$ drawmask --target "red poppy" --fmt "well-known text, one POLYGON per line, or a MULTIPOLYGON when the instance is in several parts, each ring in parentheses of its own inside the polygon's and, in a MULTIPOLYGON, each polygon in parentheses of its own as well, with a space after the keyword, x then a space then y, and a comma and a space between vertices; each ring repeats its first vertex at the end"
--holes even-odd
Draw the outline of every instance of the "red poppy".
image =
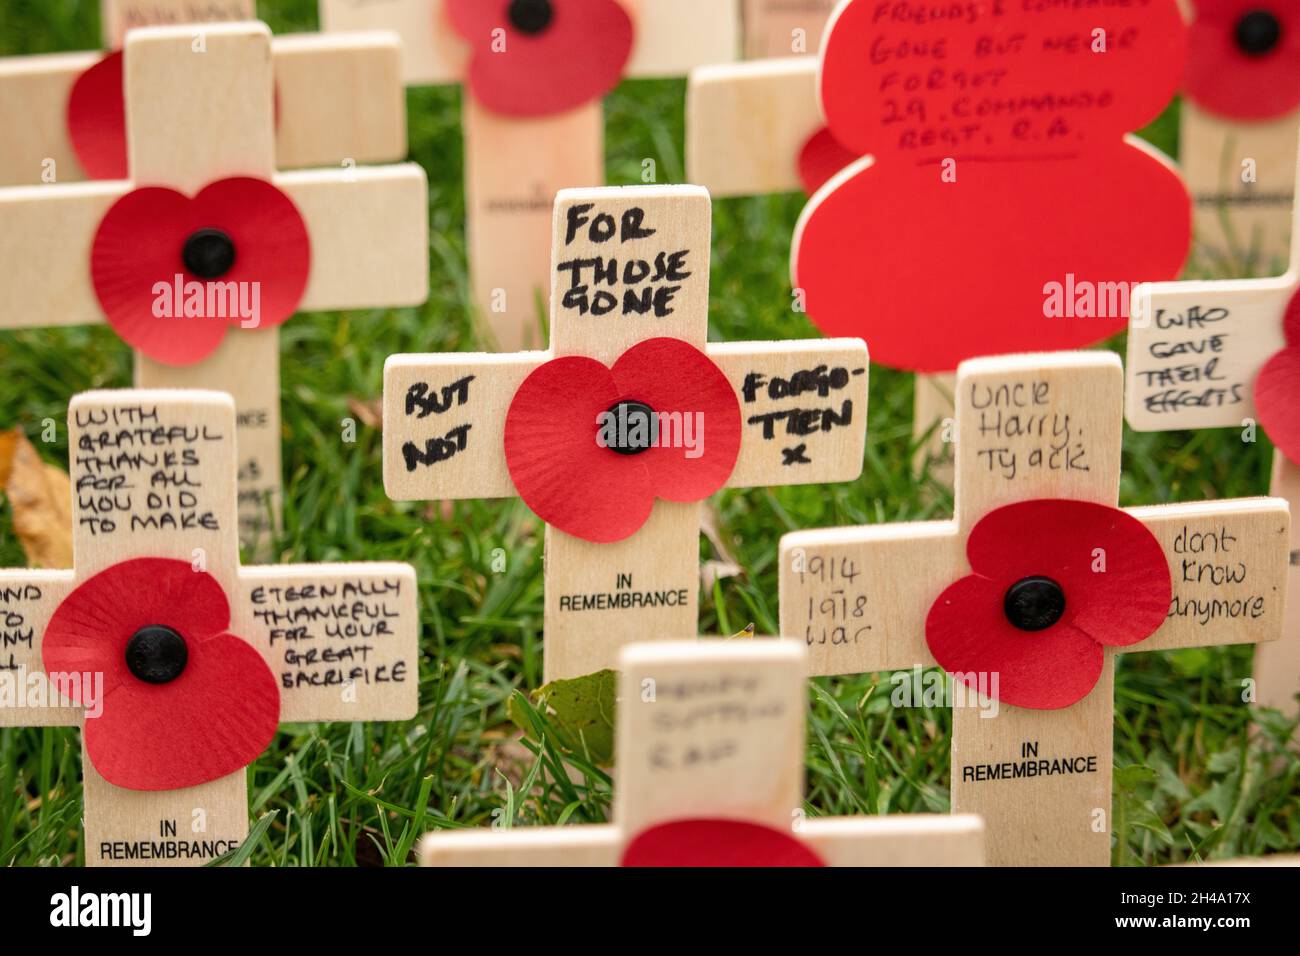
POLYGON ((623 867, 822 867, 826 864, 811 850, 788 833, 755 823, 722 818, 676 821, 651 827, 641 833, 628 844, 621 861, 623 867))
POLYGON ((1261 120, 1282 116, 1300 106, 1300 5, 1293 0, 1195 0, 1195 19, 1189 29, 1189 55, 1183 83, 1187 94, 1199 105, 1213 114, 1240 120, 1261 120))
POLYGON ((128 159, 125 128, 125 111, 123 89, 123 56, 121 50, 107 55, 80 75, 71 89, 66 110, 66 122, 70 142, 87 177, 91 179, 125 179, 128 175, 128 159))
POLYGON ((1287 346, 1275 354, 1262 368, 1256 380, 1254 394, 1258 418, 1277 448, 1292 462, 1300 463, 1300 417, 1295 411, 1300 399, 1300 293, 1296 293, 1289 302, 1283 325, 1287 346))
POLYGON ((212 182, 192 198, 162 186, 138 188, 121 197, 105 214, 95 235, 91 258, 92 280, 98 300, 110 324, 124 340, 154 360, 171 365, 189 365, 204 359, 218 347, 231 325, 262 329, 280 324, 296 311, 308 280, 311 247, 304 220, 290 198, 266 180, 241 177, 212 182))
POLYGON ((568 111, 603 96, 619 82, 633 46, 633 24, 626 10, 615 0, 447 0, 446 12, 454 29, 472 46, 467 78, 471 90, 483 105, 494 112, 514 116, 542 116, 568 111))
POLYGON ((810 196, 833 176, 859 157, 839 142, 828 127, 822 127, 803 144, 798 159, 799 176, 805 191, 810 196))
POLYGON ((280 697, 276 680, 257 648, 229 632, 230 608, 225 593, 213 577, 180 560, 142 558, 121 562, 81 583, 57 608, 46 630, 42 650, 44 667, 48 674, 103 674, 102 698, 97 702, 76 698, 77 704, 102 706, 101 714, 88 713, 83 732, 86 752, 95 769, 110 783, 127 789, 149 791, 182 789, 217 779, 245 767, 269 744, 279 721, 280 697))
POLYGON ((657 498, 681 502, 700 500, 721 488, 731 474, 739 452, 741 430, 739 404, 730 382, 706 354, 679 339, 662 337, 644 341, 625 351, 611 367, 588 357, 564 355, 536 368, 517 389, 507 414, 504 439, 507 464, 518 494, 544 521, 571 535, 594 542, 612 542, 629 537, 645 523, 657 498))
POLYGON ((975 525, 966 544, 972 573, 949 586, 931 606, 926 623, 926 641, 936 661, 957 679, 1007 704, 1036 709, 1059 709, 1077 702, 1092 690, 1100 676, 1106 646, 1131 646, 1152 635, 1165 621, 1172 595, 1171 575, 1162 547, 1145 525, 1122 510, 1086 501, 1043 499, 1012 504, 990 512, 975 525))

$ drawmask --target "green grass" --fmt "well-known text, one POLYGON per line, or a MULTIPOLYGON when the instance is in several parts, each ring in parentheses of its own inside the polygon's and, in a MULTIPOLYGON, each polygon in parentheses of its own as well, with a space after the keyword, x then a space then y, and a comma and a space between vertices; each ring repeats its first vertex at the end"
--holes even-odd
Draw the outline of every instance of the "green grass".
MULTIPOLYGON (((422 621, 421 714, 408 724, 290 725, 250 768, 250 802, 257 827, 247 848, 253 865, 368 865, 408 863, 413 839, 426 828, 484 826, 504 807, 515 825, 602 821, 610 810, 609 774, 572 759, 573 783, 550 748, 537 758, 515 742, 504 709, 510 694, 540 681, 542 599, 541 526, 518 502, 393 503, 382 492, 379 434, 361 427, 354 445, 339 439, 350 397, 378 396, 384 358, 396 352, 468 350, 477 346, 466 297, 458 94, 445 88, 409 92, 411 155, 430 172, 430 300, 422 309, 299 315, 282 332, 286 519, 281 561, 407 560, 418 570, 422 621), (489 569, 495 548, 507 552, 505 573, 489 569)), ((1300 753, 1286 743, 1292 728, 1274 714, 1255 714, 1239 703, 1240 680, 1251 673, 1249 648, 1124 656, 1116 679, 1116 863, 1151 863, 1300 849, 1300 753)), ((843 485, 723 493, 714 500, 726 542, 745 571, 701 596, 701 632, 731 631, 753 621, 761 634, 776 631, 776 539, 790 529, 946 516, 951 495, 910 475, 911 377, 874 368, 868 445, 863 478, 843 485)), ((808 810, 811 815, 943 811, 949 807, 949 712, 890 707, 886 675, 814 680, 808 739, 808 810)), ((804 317, 791 314, 786 262, 800 198, 786 196, 716 203, 710 338, 720 340, 803 337, 816 333, 804 317)), ((0 864, 69 864, 82 861, 80 751, 73 730, 0 730, 0 864)), ((65 402, 75 391, 130 385, 130 353, 106 328, 0 333, 0 428, 21 425, 35 441, 43 418, 59 421, 61 443, 41 447, 46 460, 66 465, 65 402)), ((1264 493, 1271 448, 1243 445, 1232 432, 1125 436, 1123 504, 1151 503, 1264 493)), ((661 182, 682 178, 682 82, 628 82, 608 99, 609 182, 640 182, 642 158, 655 158, 661 182)), ((0 0, 0 54, 93 47, 98 37, 96 2, 0 0)), ((313 0, 261 1, 259 9, 277 32, 316 27, 313 0)), ((0 508, 0 568, 24 564, 4 507, 0 508)), ((1167 114, 1147 133, 1172 152, 1175 117, 1167 114)))

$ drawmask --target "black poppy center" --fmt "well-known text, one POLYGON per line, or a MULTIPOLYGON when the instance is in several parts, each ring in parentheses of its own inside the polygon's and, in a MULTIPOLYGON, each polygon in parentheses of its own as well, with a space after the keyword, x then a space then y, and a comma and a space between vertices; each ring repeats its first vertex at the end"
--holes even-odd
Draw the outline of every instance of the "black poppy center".
POLYGON ((1065 610, 1066 602, 1064 591, 1056 581, 1042 576, 1031 576, 1022 579, 1011 586, 1004 596, 1004 612, 1010 623, 1017 628, 1029 632, 1041 631, 1054 625, 1062 616, 1065 610))
POLYGON ((142 681, 153 684, 164 684, 176 679, 185 669, 188 659, 188 650, 184 638, 173 629, 160 625, 149 625, 138 630, 129 640, 126 648, 125 657, 128 668, 133 675, 142 681))
POLYGON ((604 432, 606 447, 620 454, 636 455, 654 446, 658 432, 658 418, 654 410, 647 404, 632 399, 619 402, 608 410, 604 432))
POLYGON ((551 23, 554 13, 550 0, 511 0, 508 10, 508 16, 512 25, 522 33, 533 35, 543 32, 551 23))
POLYGON ((216 279, 228 272, 234 265, 236 257, 235 246, 229 235, 221 230, 213 228, 204 228, 194 232, 185 241, 182 252, 182 258, 186 269, 192 274, 202 279, 216 279))
POLYGON ((1253 10, 1243 15, 1236 23, 1234 38, 1237 46, 1245 54, 1256 57, 1267 55, 1276 47, 1281 37, 1281 26, 1276 16, 1267 10, 1253 10))

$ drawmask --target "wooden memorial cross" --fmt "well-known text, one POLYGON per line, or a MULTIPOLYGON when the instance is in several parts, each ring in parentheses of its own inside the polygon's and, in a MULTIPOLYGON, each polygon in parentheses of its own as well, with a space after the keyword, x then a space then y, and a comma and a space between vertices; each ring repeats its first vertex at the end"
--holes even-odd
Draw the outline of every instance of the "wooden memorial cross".
POLYGON ((1126 135, 1153 119, 1174 94, 1185 58, 1185 34, 1175 0, 1097 10, 1063 5, 1045 11, 980 3, 968 17, 915 19, 907 5, 884 6, 874 0, 844 0, 828 23, 815 77, 806 63, 751 64, 696 73, 688 100, 688 177, 721 195, 791 189, 797 169, 813 193, 795 229, 791 267, 796 303, 826 335, 861 335, 883 365, 918 373, 912 430, 925 457, 950 458, 940 422, 952 415, 952 372, 961 360, 981 355, 1078 348, 1123 331, 1128 302, 1113 291, 1136 280, 1176 277, 1190 245, 1189 198, 1165 156, 1126 135), (1050 205, 1071 229, 1044 228, 1042 210, 1050 205), (1137 219, 1160 225, 1139 234, 1126 225, 1137 219), (1016 103, 1052 103, 1029 117, 1016 103), (932 262, 946 262, 943 281, 934 281, 932 262), (1089 90, 1062 98, 1062 87, 1089 90), (808 94, 815 93, 821 110, 809 107, 808 94))
POLYGON ((748 866, 781 865, 898 866, 983 865, 983 823, 975 816, 916 815, 804 818, 803 767, 807 697, 804 650, 793 642, 772 640, 740 641, 709 640, 638 643, 624 647, 620 658, 613 821, 606 825, 460 830, 429 833, 420 843, 421 862, 427 866, 748 866))
MULTIPOLYGON (((552 198, 562 188, 595 186, 605 182, 603 96, 621 78, 680 76, 696 65, 734 59, 738 42, 737 9, 729 0, 451 0, 319 0, 323 31, 389 29, 402 36, 404 70, 408 85, 464 83, 463 115, 468 258, 475 305, 496 349, 542 348, 542 304, 549 288, 549 218, 552 198)), ((654 183, 658 176, 646 166, 642 179, 654 183)))
POLYGON ((296 311, 415 305, 427 296, 427 182, 418 164, 275 173, 270 36, 264 24, 245 22, 206 26, 199 51, 191 27, 156 27, 132 31, 125 43, 125 77, 131 180, 0 188, 0 329, 108 322, 137 350, 135 384, 144 387, 213 387, 233 394, 239 413, 241 539, 248 545, 264 543, 269 517, 280 514, 279 324, 296 311))
POLYGON ((615 666, 618 646, 649 634, 681 635, 697 633, 699 532, 703 497, 720 488, 853 480, 860 473, 865 439, 867 351, 857 339, 707 344, 711 204, 706 190, 691 185, 564 190, 555 198, 551 346, 549 352, 395 355, 386 362, 384 389, 384 480, 388 495, 396 501, 520 496, 545 522, 545 679, 576 676, 615 666), (647 449, 633 422, 659 423, 657 445, 647 449), (627 429, 607 436, 599 422, 606 411, 613 427, 627 429))
MULTIPOLYGON (((1290 269, 1283 275, 1269 278, 1153 283, 1136 289, 1128 342, 1126 419, 1137 432, 1229 427, 1242 429, 1242 441, 1253 441, 1260 425, 1278 447, 1274 459, 1271 492, 1295 506, 1300 500, 1300 443, 1297 439, 1297 378, 1295 357, 1300 346, 1300 251, 1292 248, 1290 269)), ((1285 631, 1289 639, 1256 649, 1256 699, 1261 704, 1295 714, 1300 686, 1300 601, 1289 601, 1285 631)), ((1289 581, 1291 588, 1300 588, 1300 540, 1294 538, 1289 581)))
POLYGON ((0 672, 0 726, 82 726, 85 803, 85 858, 87 865, 201 864, 240 844, 248 832, 247 780, 243 768, 268 744, 278 722, 405 720, 418 711, 418 627, 415 572, 408 564, 378 562, 240 567, 236 511, 236 410, 230 396, 207 391, 127 389, 84 393, 72 399, 68 413, 75 570, 0 570, 0 618, 4 640, 0 672))
POLYGON ((1271 275, 1287 263, 1294 194, 1291 187, 1300 139, 1300 10, 1292 0, 1194 0, 1189 35, 1189 54, 1180 117, 1180 167, 1194 202, 1194 229, 1198 246, 1207 254, 1212 268, 1250 266, 1254 275, 1271 275))
MULTIPOLYGON (((149 26, 251 20, 257 16, 253 0, 101 0, 104 45, 108 51, 69 52, 0 58, 0 127, 7 131, 0 149, 0 186, 127 177, 121 94, 121 49, 127 29, 149 26)), ((282 169, 331 165, 401 161, 406 155, 405 92, 401 81, 400 42, 396 34, 375 32, 329 36, 305 33, 272 38, 277 112, 275 134, 276 163, 282 169)))
POLYGON ((1117 653, 1277 640, 1282 631, 1289 525, 1287 502, 1263 498, 1117 509, 1122 425, 1122 371, 1118 357, 1105 351, 970 359, 957 369, 956 513, 953 520, 796 532, 782 538, 780 576, 781 632, 810 646, 812 675, 914 669, 909 681, 895 681, 896 707, 921 703, 922 668, 941 664, 953 677, 952 809, 981 814, 987 823, 990 862, 1000 865, 1106 865, 1110 852, 1114 658, 1117 653))

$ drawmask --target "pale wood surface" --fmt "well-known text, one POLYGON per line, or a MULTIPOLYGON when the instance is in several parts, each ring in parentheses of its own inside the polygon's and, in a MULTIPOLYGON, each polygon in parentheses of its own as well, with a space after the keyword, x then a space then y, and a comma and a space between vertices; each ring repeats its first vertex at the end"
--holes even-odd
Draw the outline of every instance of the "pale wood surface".
POLYGON ((838 0, 742 0, 742 9, 745 58, 752 59, 789 56, 793 53, 802 53, 815 59, 825 25, 838 0), (794 50, 795 30, 802 31, 803 46, 801 50, 794 50))
POLYGON ((256 18, 256 0, 100 0, 101 28, 104 45, 111 50, 122 45, 127 30, 138 27, 228 21, 251 20, 256 18))
MULTIPOLYGON (((796 532, 782 538, 780 574, 781 633, 811 645, 811 673, 837 673, 931 665, 924 639, 925 615, 942 588, 970 570, 964 554, 966 536, 977 521, 996 507, 1032 498, 1070 498, 1116 504, 1120 463, 1122 373, 1117 357, 1104 351, 975 359, 962 364, 957 373, 956 513, 954 521, 796 532)), ((1094 691, 1074 705, 1057 711, 1027 710, 963 694, 954 708, 952 788, 954 810, 981 814, 988 822, 990 863, 1104 865, 1109 858, 1113 654, 1108 649, 1106 667, 1094 691), (975 768, 1033 760, 1084 757, 1087 773, 980 780, 975 768)), ((1132 509, 1167 549, 1177 599, 1261 600, 1261 612, 1202 625, 1196 617, 1177 616, 1132 651, 1277 639, 1281 632, 1281 589, 1289 530, 1286 504, 1276 498, 1132 509), (1245 579, 1225 589, 1208 583, 1226 554, 1214 562, 1183 552, 1195 534, 1211 535, 1232 548, 1232 571, 1245 579)))
POLYGON ((782 59, 720 64, 697 68, 690 74, 686 111, 686 172, 688 181, 707 187, 714 197, 724 197, 798 191, 803 189, 798 167, 799 153, 807 141, 824 123, 816 88, 817 64, 816 57, 786 57, 782 59))
POLYGON ((70 703, 52 687, 44 671, 41 654, 45 628, 58 605, 74 586, 74 573, 70 570, 15 569, 0 571, 0 727, 75 726, 80 721, 82 708, 70 703))
POLYGON ((790 832, 807 843, 830 864, 850 866, 983 865, 984 827, 974 816, 869 817, 804 819, 802 794, 805 716, 807 701, 805 650, 795 642, 766 640, 734 641, 674 641, 629 644, 620 657, 613 814, 613 825, 441 832, 426 835, 421 844, 421 863, 427 866, 616 866, 628 842, 647 828, 677 820, 706 818, 743 820, 790 832))
POLYGON ((459 82, 467 59, 468 49, 445 20, 441 0, 318 0, 321 30, 327 33, 366 30, 392 30, 401 36, 403 44, 402 71, 406 85, 431 85, 459 82))
POLYGON ((277 103, 276 162, 283 169, 338 164, 350 159, 356 163, 392 162, 407 156, 406 100, 401 75, 401 39, 393 32, 375 32, 360 34, 334 35, 307 34, 278 37, 272 41, 273 65, 277 103))
MULTIPOLYGON (((1300 529, 1293 523, 1291 529, 1291 554, 1287 574, 1289 600, 1286 601, 1283 639, 1273 643, 1261 645, 1256 651, 1254 672, 1258 702, 1263 706, 1278 708, 1291 716, 1300 711, 1300 702, 1296 699, 1300 691, 1300 529)), ((1296 507, 1300 507, 1300 468, 1283 455, 1275 453, 1271 492, 1296 507)))
POLYGON ((706 351, 731 382, 741 404, 742 440, 738 461, 727 483, 729 487, 751 487, 855 480, 861 472, 866 433, 861 426, 868 411, 868 351, 862 339, 829 339, 800 341, 713 343, 706 351))
POLYGON ((240 541, 257 556, 262 556, 269 545, 271 533, 279 527, 282 507, 282 486, 279 332, 276 328, 257 330, 231 329, 213 354, 199 364, 181 367, 162 364, 138 353, 133 382, 140 389, 210 389, 229 393, 235 401, 237 437, 238 520, 240 541))
MULTIPOLYGON (((493 356, 481 354, 391 356, 386 362, 384 396, 384 476, 386 493, 398 500, 514 496, 501 438, 509 405, 520 384, 537 366, 558 355, 585 355, 610 365, 628 348, 651 337, 672 336, 707 351, 736 389, 742 424, 742 445, 730 486, 850 480, 860 473, 865 437, 868 353, 860 339, 707 345, 711 205, 707 191, 695 186, 644 186, 564 190, 555 199, 552 231, 551 350, 493 356), (657 283, 674 287, 667 314, 592 315, 565 293, 585 285, 588 299, 598 289, 622 303, 624 265, 629 259, 655 260, 676 254, 681 277, 657 283), (567 262, 616 259, 616 282, 592 285, 593 266, 586 264, 577 283, 567 262), (614 223, 615 235, 601 240, 592 226, 614 223), (784 414, 767 439, 763 415, 784 414), (809 435, 789 435, 790 413, 804 411, 795 428, 809 435)), ((595 545, 548 527, 545 545, 545 679, 575 676, 614 666, 621 645, 653 635, 679 637, 697 630, 700 504, 658 501, 647 523, 627 540, 595 545)))
POLYGON ((66 104, 75 80, 102 57, 102 53, 92 51, 0 57, 0 126, 6 133, 0 152, 0 185, 37 184, 49 181, 74 182, 86 178, 67 134, 66 104), (46 164, 50 160, 54 165, 47 171, 46 164))
POLYGON ((465 141, 466 224, 472 285, 480 324, 492 348, 509 351, 543 346, 551 270, 551 226, 555 194, 565 188, 598 186, 604 182, 603 107, 597 102, 556 116, 524 119, 492 114, 466 92, 462 110, 465 141))
POLYGON ((1237 260, 1248 251, 1256 252, 1265 275, 1274 272, 1273 263, 1284 265, 1289 261, 1297 145, 1300 140, 1300 111, 1268 121, 1244 122, 1217 117, 1205 111, 1189 98, 1184 98, 1180 116, 1180 166, 1194 205, 1194 234, 1198 247, 1209 255, 1237 260), (1256 182, 1242 182, 1243 161, 1254 159, 1256 182))
POLYGON ((944 442, 945 422, 955 419, 955 373, 917 373, 914 377, 914 405, 912 431, 913 440, 918 444, 913 465, 919 473, 928 462, 931 478, 945 486, 951 486, 954 476, 954 462, 953 441, 944 442))

